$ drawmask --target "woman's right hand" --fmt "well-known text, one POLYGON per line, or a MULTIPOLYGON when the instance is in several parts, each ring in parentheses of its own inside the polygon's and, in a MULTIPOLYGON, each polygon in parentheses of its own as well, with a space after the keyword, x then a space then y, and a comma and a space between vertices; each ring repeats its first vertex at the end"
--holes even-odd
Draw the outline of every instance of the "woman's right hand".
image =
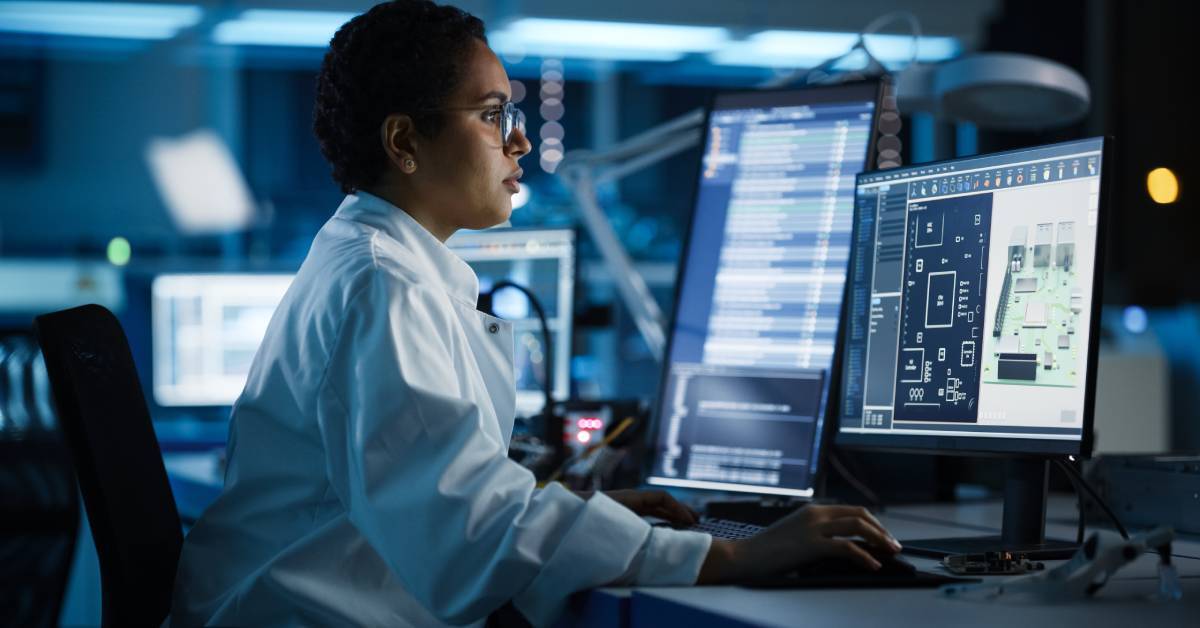
POLYGON ((869 511, 862 507, 831 505, 809 505, 789 515, 751 538, 737 541, 714 539, 699 575, 697 584, 714 584, 734 582, 750 578, 781 573, 805 563, 828 557, 842 557, 854 560, 871 570, 879 569, 881 563, 847 537, 860 537, 881 552, 892 554, 900 552, 900 546, 869 511))

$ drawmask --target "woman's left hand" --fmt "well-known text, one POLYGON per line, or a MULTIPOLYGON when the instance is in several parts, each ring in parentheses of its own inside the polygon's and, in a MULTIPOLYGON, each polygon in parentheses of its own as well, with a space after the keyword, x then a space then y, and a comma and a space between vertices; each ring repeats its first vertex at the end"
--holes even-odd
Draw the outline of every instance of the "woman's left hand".
POLYGON ((692 525, 698 522, 699 518, 696 513, 663 490, 640 490, 626 489, 622 490, 603 491, 605 495, 616 501, 640 516, 651 516, 664 519, 677 526, 685 526, 692 525))

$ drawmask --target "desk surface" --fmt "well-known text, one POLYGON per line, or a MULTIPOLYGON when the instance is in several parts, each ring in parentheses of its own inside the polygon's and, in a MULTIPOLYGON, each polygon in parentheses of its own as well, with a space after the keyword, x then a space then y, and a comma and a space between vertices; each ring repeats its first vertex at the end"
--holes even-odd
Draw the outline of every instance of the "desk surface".
MULTIPOLYGON (((1156 555, 1146 555, 1121 570, 1093 599, 1061 603, 1046 603, 1025 595, 1013 594, 994 599, 978 596, 950 598, 933 589, 860 589, 754 590, 734 586, 649 588, 609 588, 586 593, 573 605, 569 623, 580 625, 662 626, 667 625, 712 626, 882 625, 893 626, 925 626, 951 623, 975 626, 1051 625, 1126 626, 1195 626, 1200 615, 1200 559, 1186 556, 1200 556, 1200 540, 1179 538, 1173 546, 1174 562, 1181 576, 1185 596, 1178 602, 1159 602, 1148 599, 1158 588, 1156 555)), ((940 504, 891 508, 879 518, 898 539, 998 534, 1002 506, 998 501, 965 505, 940 504)), ((1075 537, 1074 500, 1066 495, 1051 499, 1047 535, 1070 539, 1075 537)), ((935 571, 941 568, 935 560, 906 555, 920 570, 935 571)))
MULTIPOLYGON (((867 589, 753 590, 734 586, 661 588, 605 588, 576 595, 562 624, 577 626, 655 626, 674 625, 707 626, 886 625, 890 627, 940 625, 949 623, 979 626, 1047 625, 1130 626, 1195 626, 1200 615, 1200 537, 1177 538, 1173 546, 1174 562, 1182 578, 1184 597, 1180 602, 1162 603, 1145 599, 1157 589, 1157 557, 1148 554, 1122 569, 1093 600, 1057 604, 1043 603, 1025 596, 1007 596, 993 600, 949 598, 932 589, 867 589)), ((995 501, 966 504, 936 504, 892 507, 878 517, 898 539, 998 535, 1003 505, 995 501)), ((189 453, 167 456, 167 465, 181 510, 198 514, 219 493, 220 479, 214 455, 189 453)), ((1057 494, 1050 499, 1046 531, 1051 538, 1074 539, 1076 532, 1075 497, 1057 494)), ((920 570, 940 570, 937 560, 907 556, 920 570)))

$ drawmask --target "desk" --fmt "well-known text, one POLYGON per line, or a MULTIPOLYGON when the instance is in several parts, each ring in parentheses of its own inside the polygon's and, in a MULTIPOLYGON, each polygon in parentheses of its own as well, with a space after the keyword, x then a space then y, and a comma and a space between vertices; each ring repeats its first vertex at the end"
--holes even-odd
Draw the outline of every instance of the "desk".
MULTIPOLYGON (((1086 625, 1090 628, 1109 626, 1196 626, 1200 617, 1200 557, 1200 538, 1177 539, 1173 547, 1174 562, 1182 578, 1184 597, 1180 602, 1150 602, 1143 598, 1157 590, 1157 556, 1148 554, 1122 569, 1094 599, 1052 605, 1016 595, 991 600, 946 598, 935 589, 864 589, 754 590, 734 586, 639 588, 604 588, 578 595, 562 624, 589 626, 829 626, 919 626, 942 625, 1001 626, 1086 625)), ((891 508, 878 517, 898 539, 998 534, 1001 506, 997 501, 966 505, 928 505, 891 508)), ((1061 538, 1075 538, 1074 499, 1068 496, 1052 497, 1046 533, 1061 538)), ((922 557, 905 556, 921 570, 934 571, 939 563, 922 557)))
MULTIPOLYGON (((603 588, 574 595, 567 613, 558 625, 579 627, 704 626, 915 626, 971 624, 972 628, 994 626, 1086 625, 1090 628, 1109 626, 1194 626, 1200 624, 1200 537, 1177 538, 1173 546, 1174 562, 1182 577, 1184 599, 1174 603, 1151 603, 1141 598, 1157 589, 1157 556, 1145 555, 1124 569, 1092 600, 1060 604, 1037 603, 1020 596, 993 600, 946 598, 933 589, 753 590, 734 586, 659 588, 603 588)), ((1003 506, 997 501, 966 504, 934 504, 892 507, 878 517, 898 539, 998 535, 1003 506)), ((221 479, 214 455, 187 452, 164 456, 182 516, 195 516, 219 493, 221 479)), ((1076 535, 1075 500, 1072 495, 1052 495, 1048 503, 1047 535, 1072 540, 1076 535)), ((936 571, 937 560, 908 556, 920 570, 936 571)))

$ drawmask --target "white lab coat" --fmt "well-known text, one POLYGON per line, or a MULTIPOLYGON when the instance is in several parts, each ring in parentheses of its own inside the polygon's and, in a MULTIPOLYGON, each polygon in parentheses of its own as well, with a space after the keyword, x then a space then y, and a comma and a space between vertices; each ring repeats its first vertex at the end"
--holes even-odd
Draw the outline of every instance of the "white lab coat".
POLYGON ((180 560, 172 612, 172 624, 424 626, 479 623, 509 600, 536 625, 553 621, 571 592, 610 583, 678 585, 694 583, 712 538, 706 535, 653 527, 601 493, 586 501, 556 485, 538 491, 531 473, 506 457, 514 416, 513 334, 510 324, 475 310, 479 284, 471 268, 404 212, 370 194, 349 195, 321 231, 272 320, 231 418, 225 490, 188 534, 180 560))

